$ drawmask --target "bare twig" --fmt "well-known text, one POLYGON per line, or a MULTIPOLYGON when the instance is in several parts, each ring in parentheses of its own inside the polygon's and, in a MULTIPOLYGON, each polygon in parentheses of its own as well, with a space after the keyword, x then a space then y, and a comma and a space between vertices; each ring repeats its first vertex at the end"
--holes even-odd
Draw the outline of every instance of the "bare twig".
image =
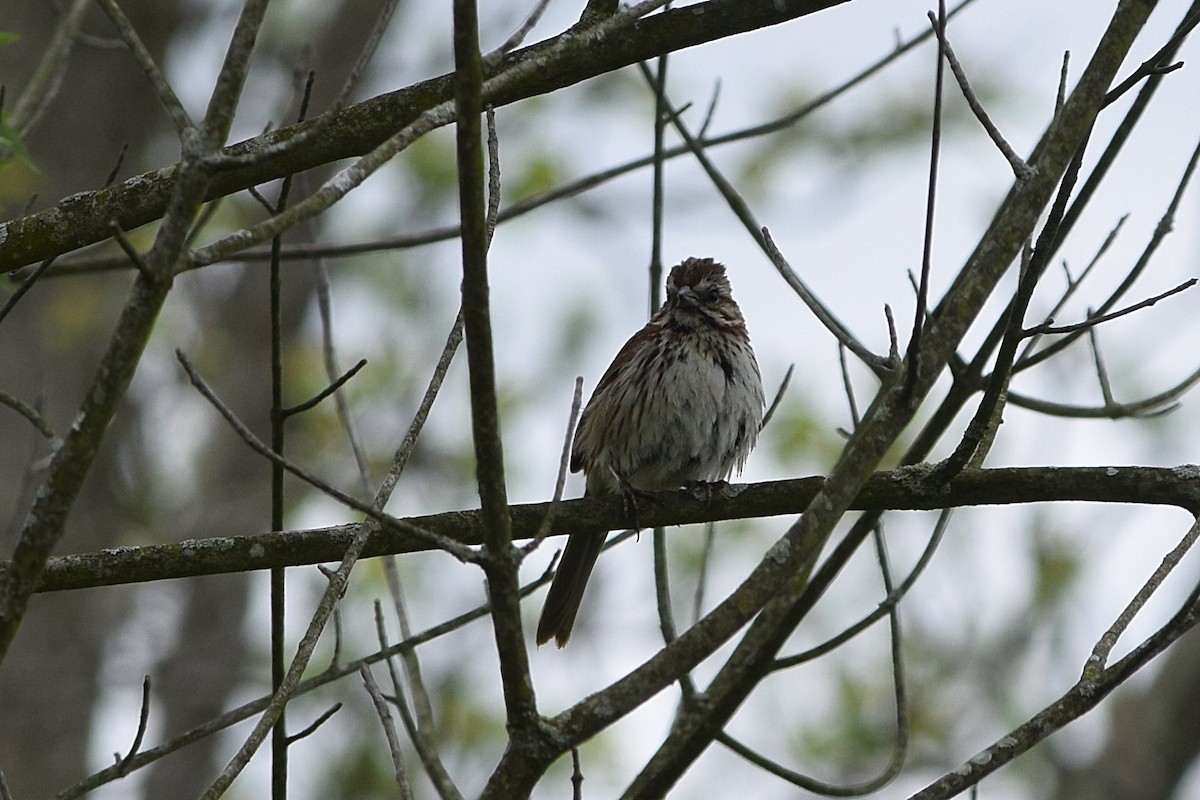
POLYGON ((18 286, 0 309, 0 321, 4 320, 21 299, 46 272, 55 261, 53 257, 40 263, 18 286))
MULTIPOLYGON (((392 657, 385 659, 396 697, 394 702, 406 731, 429 778, 442 800, 462 800, 462 795, 445 768, 438 749, 432 707, 421 673, 420 663, 415 646, 398 652, 404 666, 411 690, 415 720, 404 698, 404 687, 392 657)), ((407 640, 412 638, 394 559, 389 559, 384 563, 392 566, 384 571, 400 625, 402 639, 407 640)), ((375 602, 376 631, 381 652, 390 648, 380 602, 375 602)))
POLYGON ((1020 407, 1054 416, 1078 418, 1102 418, 1115 419, 1127 417, 1139 417, 1156 416, 1173 410, 1175 402, 1200 381, 1200 368, 1176 385, 1155 395, 1128 403, 1111 402, 1099 407, 1077 406, 1042 400, 1011 391, 1007 394, 1011 403, 1020 407))
POLYGON ((888 614, 889 608, 898 603, 905 596, 925 570, 942 541, 954 509, 943 509, 939 515, 932 534, 916 563, 904 581, 876 608, 857 622, 849 626, 825 642, 793 655, 781 657, 775 660, 772 670, 784 670, 816 659, 836 649, 866 630, 888 614))
POLYGON ((1056 98, 1054 114, 1055 118, 1057 118, 1062 109, 1066 95, 1069 71, 1070 57, 1070 51, 1064 51, 1060 73, 1059 83, 1056 98))
POLYGON ((311 409, 328 397, 334 394, 368 364, 366 359, 362 359, 336 379, 318 394, 301 404, 283 409, 282 414, 285 418, 311 409))
POLYGON ((381 509, 386 505, 409 459, 444 380, 457 349, 463 338, 463 320, 461 309, 456 317, 422 399, 406 434, 393 457, 392 464, 380 485, 373 502, 374 507, 381 509))
POLYGON ((327 721, 343 707, 342 702, 337 702, 317 717, 314 721, 304 728, 297 732, 288 736, 287 741, 289 745, 308 737, 314 733, 327 721))
POLYGON ((1090 316, 1084 321, 1070 325, 1054 326, 1052 318, 1040 325, 1025 329, 1024 335, 1029 336, 1045 334, 1065 334, 1092 328, 1098 325, 1154 305, 1159 301, 1189 289, 1197 283, 1198 278, 1191 278, 1169 290, 1117 311, 1097 316, 1090 316))
POLYGON ((112 185, 116 179, 122 166, 129 149, 129 142, 123 143, 116 160, 103 185, 107 187, 112 185))
POLYGON ((489 69, 502 59, 507 54, 521 45, 529 33, 536 25, 541 18, 549 4, 549 0, 538 0, 537 4, 522 23, 500 46, 483 56, 483 64, 485 69, 489 69))
POLYGON ((1099 346, 1096 330, 1093 326, 1087 330, 1092 358, 1105 406, 1110 406, 1115 402, 1108 373, 1099 346))
POLYGON ((366 689, 371 699, 384 731, 393 765, 395 779, 400 790, 400 796, 407 799, 413 797, 393 720, 387 704, 368 666, 362 665, 359 671, 366 689))
POLYGON ((1028 180, 1031 176, 1031 167, 1019 157, 994 124, 971 88, 968 79, 945 34, 944 23, 940 24, 937 18, 929 11, 929 17, 940 42, 945 56, 969 106, 997 148, 1009 163, 1017 180, 1028 180))
POLYGON ((843 382, 843 388, 848 402, 851 424, 850 431, 852 432, 858 425, 860 418, 849 373, 847 360, 845 355, 846 351, 845 347, 839 343, 838 351, 839 357, 839 364, 843 382))
POLYGON ((1096 679, 1100 677, 1100 672, 1107 667, 1109 657, 1119 638, 1127 629, 1137 614, 1178 564, 1200 536, 1200 520, 1197 520, 1189 529, 1180 542, 1162 560, 1160 564, 1097 642, 1086 662, 1081 680, 1096 679))
POLYGON ((147 674, 143 679, 141 708, 138 725, 133 742, 126 756, 121 757, 119 753, 114 755, 118 770, 128 770, 133 758, 138 754, 147 729, 150 709, 150 678, 147 674))
POLYGON ((786 371, 784 376, 771 402, 768 406, 764 414, 760 429, 765 429, 770 422, 783 400, 788 388, 795 369, 795 364, 791 364, 786 371))
MULTIPOLYGON (((1076 293, 1085 280, 1092 275, 1101 258, 1112 246, 1128 218, 1128 213, 1120 217, 1087 265, 1077 278, 1073 278, 1065 261, 1063 265, 1066 281, 1066 288, 1048 313, 1045 324, 1049 325, 1076 293)), ((1034 350, 1041 339, 1040 333, 1030 336, 1017 359, 1017 369, 1034 350)))
POLYGON ((567 477, 574 432, 582 405, 582 376, 576 376, 567 428, 565 433, 555 485, 548 512, 538 531, 529 543, 520 548, 520 555, 522 559, 539 546, 550 533, 554 517, 562 498, 567 477))
POLYGON ((1153 55, 1145 61, 1128 77, 1111 90, 1105 98, 1105 105, 1111 104, 1144 78, 1160 76, 1175 71, 1183 66, 1182 62, 1167 64, 1168 60, 1173 57, 1178 48, 1200 21, 1200 11, 1195 11, 1183 20, 1168 41, 1153 55))
POLYGON ((116 222, 112 222, 112 230, 113 236, 123 251, 128 257, 138 271, 149 278, 153 277, 152 272, 142 256, 132 244, 116 222))
POLYGON ((906 391, 911 393, 920 370, 921 336, 927 318, 928 290, 931 265, 938 171, 940 156, 944 76, 943 57, 949 54, 948 44, 945 38, 946 12, 944 0, 939 0, 939 12, 936 18, 930 13, 939 44, 935 77, 933 116, 930 143, 930 159, 920 279, 917 285, 914 320, 907 353, 906 391))
POLYGON ((834 317, 815 296, 794 271, 774 242, 768 229, 764 227, 761 231, 762 243, 770 260, 788 284, 806 304, 818 319, 835 337, 840 343, 853 353, 877 374, 894 369, 894 361, 874 354, 858 341, 841 322, 834 317))
POLYGON ((899 774, 907 754, 910 732, 908 717, 908 703, 903 664, 901 634, 898 612, 898 596, 892 582, 890 565, 880 527, 876 524, 874 537, 885 593, 885 600, 880 609, 889 619, 896 720, 896 735, 889 760, 879 775, 866 781, 844 786, 827 783, 791 770, 757 752, 723 731, 714 738, 747 760, 776 776, 807 791, 834 797, 860 796, 874 793, 888 784, 899 774))
POLYGON ((141 40, 132 24, 115 0, 100 0, 100 4, 137 63, 143 71, 175 126, 177 135, 182 139, 195 125, 146 46, 141 40))
POLYGON ((0 390, 0 405, 7 406, 28 420, 42 436, 53 444, 59 442, 58 437, 49 423, 34 407, 7 392, 0 390))

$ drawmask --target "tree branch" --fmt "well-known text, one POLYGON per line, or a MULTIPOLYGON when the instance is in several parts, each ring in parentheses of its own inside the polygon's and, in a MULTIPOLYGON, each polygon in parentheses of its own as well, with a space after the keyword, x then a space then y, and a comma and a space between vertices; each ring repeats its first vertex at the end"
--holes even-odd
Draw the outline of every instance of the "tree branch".
MULTIPOLYGON (((978 505, 1009 505, 1048 502, 1085 502, 1175 506, 1189 511, 1200 510, 1200 466, 1185 465, 1169 468, 1125 466, 1056 468, 1042 467, 965 470, 942 488, 932 488, 924 481, 922 468, 904 468, 873 474, 850 505, 851 510, 925 510, 978 505)), ((310 565, 340 560, 359 526, 370 522, 322 528, 186 540, 177 543, 109 549, 91 553, 51 557, 36 591, 58 591, 289 566, 310 565)), ((752 484, 736 484, 712 491, 711 498, 689 489, 658 492, 638 512, 647 528, 800 513, 821 488, 825 478, 817 476, 752 484)), ((626 516, 620 497, 562 500, 555 514, 556 535, 621 528, 626 516)), ((481 512, 471 509, 400 519, 407 528, 419 528, 468 546, 483 544, 485 533, 481 512)), ((435 550, 428 540, 396 530, 375 531, 361 552, 363 558, 435 550)), ((509 508, 514 539, 525 540, 536 536, 552 503, 515 504, 509 508)), ((0 561, 0 577, 12 570, 12 562, 0 561)))

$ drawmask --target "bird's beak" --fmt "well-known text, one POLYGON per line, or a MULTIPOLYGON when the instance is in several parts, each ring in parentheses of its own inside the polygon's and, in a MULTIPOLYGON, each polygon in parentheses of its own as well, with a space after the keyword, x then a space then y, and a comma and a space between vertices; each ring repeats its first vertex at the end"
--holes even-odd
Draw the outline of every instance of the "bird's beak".
POLYGON ((681 303, 693 308, 699 305, 699 299, 692 287, 686 286, 677 291, 676 296, 681 303))

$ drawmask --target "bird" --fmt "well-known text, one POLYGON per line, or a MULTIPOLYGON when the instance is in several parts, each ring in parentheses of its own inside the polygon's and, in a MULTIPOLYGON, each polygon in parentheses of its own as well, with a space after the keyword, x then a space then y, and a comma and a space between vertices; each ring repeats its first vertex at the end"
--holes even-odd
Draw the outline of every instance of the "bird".
MULTIPOLYGON (((599 381, 580 416, 572 448, 570 470, 586 475, 585 497, 622 494, 628 514, 636 520, 636 497, 645 492, 726 481, 734 471, 740 473, 758 437, 765 403, 760 372, 741 310, 733 298, 725 267, 711 258, 689 257, 672 268, 666 281, 666 300, 646 324, 625 343, 599 381)), ((554 638, 559 649, 568 643, 587 583, 608 531, 571 533, 545 601, 535 637, 539 646, 554 638)))

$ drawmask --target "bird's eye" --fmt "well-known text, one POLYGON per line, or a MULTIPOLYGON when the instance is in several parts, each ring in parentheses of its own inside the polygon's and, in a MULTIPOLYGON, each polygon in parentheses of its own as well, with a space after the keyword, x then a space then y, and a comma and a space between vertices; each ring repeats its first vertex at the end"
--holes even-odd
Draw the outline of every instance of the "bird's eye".
POLYGON ((718 299, 719 293, 716 288, 712 288, 703 293, 703 297, 706 302, 714 302, 718 299))

